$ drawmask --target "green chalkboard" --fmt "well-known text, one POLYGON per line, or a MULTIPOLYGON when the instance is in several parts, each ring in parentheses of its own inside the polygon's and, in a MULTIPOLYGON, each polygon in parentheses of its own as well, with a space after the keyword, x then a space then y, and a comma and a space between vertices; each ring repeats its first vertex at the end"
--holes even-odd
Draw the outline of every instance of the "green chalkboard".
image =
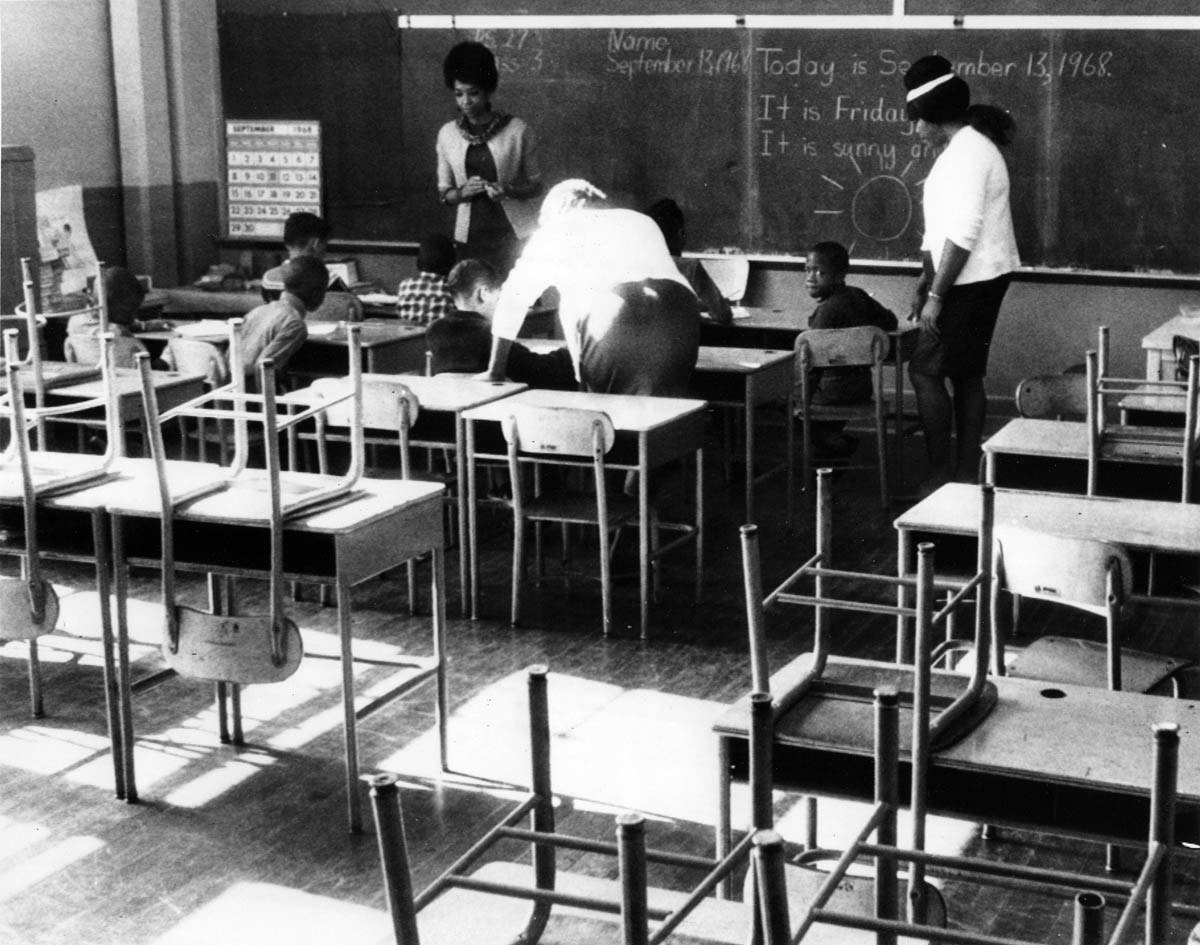
POLYGON ((228 118, 314 118, 323 122, 328 212, 343 237, 414 240, 431 230, 449 231, 452 219, 436 198, 434 142, 438 127, 455 115, 439 69, 444 52, 460 38, 480 39, 495 48, 502 67, 497 104, 523 117, 537 132, 546 179, 585 176, 626 206, 641 207, 660 196, 673 196, 687 212, 690 249, 800 255, 814 239, 840 239, 857 259, 915 260, 921 232, 920 185, 933 160, 903 118, 902 72, 908 61, 934 50, 952 59, 971 85, 975 99, 1011 109, 1019 135, 1008 150, 1015 220, 1023 261, 1030 266, 1200 273, 1200 124, 1194 117, 1200 93, 1200 36, 1193 32, 1144 30, 682 29, 401 30, 384 13, 277 17, 226 12, 221 27, 223 94, 228 118), (311 65, 292 69, 299 56, 311 65))

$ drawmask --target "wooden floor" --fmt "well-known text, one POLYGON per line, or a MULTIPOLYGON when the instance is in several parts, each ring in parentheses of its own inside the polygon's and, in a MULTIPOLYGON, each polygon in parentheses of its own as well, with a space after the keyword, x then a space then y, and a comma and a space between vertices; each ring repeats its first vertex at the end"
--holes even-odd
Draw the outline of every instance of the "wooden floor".
MULTIPOLYGON (((175 678, 136 698, 140 805, 114 800, 96 643, 96 600, 88 569, 62 567, 52 573, 64 596, 63 626, 84 638, 43 645, 47 716, 28 718, 23 643, 0 648, 0 943, 174 945, 186 942, 374 942, 388 931, 373 835, 351 837, 345 832, 338 663, 313 657, 286 683, 246 691, 247 746, 241 750, 219 744, 210 688, 175 678)), ((615 636, 601 638, 598 590, 590 582, 553 582, 530 594, 525 627, 507 626, 509 523, 498 514, 486 521, 484 619, 473 622, 458 615, 456 556, 450 555, 451 758, 454 775, 438 772, 431 691, 421 691, 369 717, 360 728, 363 768, 401 772, 407 832, 418 888, 429 882, 504 810, 514 792, 507 785, 526 785, 524 667, 549 665, 554 773, 561 825, 574 834, 609 836, 615 812, 633 807, 647 814, 654 844, 688 852, 711 852, 715 794, 713 719, 749 686, 737 534, 740 483, 725 483, 715 461, 710 472, 706 593, 701 604, 692 601, 690 551, 667 563, 651 640, 636 639, 637 583, 617 584, 615 636)), ((1058 900, 947 883, 951 924, 1049 942, 1069 942, 1071 906, 1058 900)), ((880 511, 870 470, 838 477, 835 528, 838 566, 895 573, 894 509, 880 511)), ((932 845, 1047 866, 1103 871, 1103 849, 1096 845, 1012 831, 985 843, 974 825, 938 821, 931 829, 932 845)), ((428 651, 427 615, 407 616, 402 573, 369 583, 356 591, 357 630, 365 655, 428 651)), ((794 532, 784 528, 782 487, 764 486, 760 513, 766 581, 778 581, 812 551, 811 515, 804 513, 794 532)), ((1142 647, 1200 657, 1196 618, 1144 607, 1142 647)), ((154 668, 161 616, 155 575, 137 574, 133 617, 139 673, 154 668)), ((890 621, 864 617, 838 623, 835 649, 849 655, 887 657, 892 643, 890 621)), ((311 595, 291 607, 310 654, 335 651, 335 616, 311 595)), ((809 646, 811 621, 793 614, 770 622, 770 656, 778 664, 809 646)), ((858 810, 831 802, 822 804, 821 842, 834 847, 854 827, 858 810)), ((593 855, 563 854, 561 864, 588 875, 614 877, 616 864, 593 855)), ((796 797, 777 797, 780 829, 793 841, 801 837, 796 797)), ((1177 898, 1200 903, 1196 863, 1190 861, 1177 898)), ((388 670, 364 666, 358 673, 360 694, 387 682, 388 670)), ((1072 616, 1054 630, 1100 636, 1096 623, 1072 616)), ((1184 943, 1193 920, 1176 921, 1172 941, 1184 943)), ((654 884, 679 887, 681 876, 656 872, 654 884)), ((525 862, 528 852, 517 846, 497 856, 525 862)), ((617 553, 621 567, 632 564, 632 541, 617 553)), ((1032 617, 1039 633, 1050 618, 1035 608, 1032 617)))

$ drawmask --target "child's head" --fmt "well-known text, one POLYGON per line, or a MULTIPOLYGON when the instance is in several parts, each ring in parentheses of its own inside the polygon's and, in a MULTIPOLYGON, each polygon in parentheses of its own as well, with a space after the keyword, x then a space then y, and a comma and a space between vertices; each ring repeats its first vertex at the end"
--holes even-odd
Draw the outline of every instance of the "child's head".
POLYGON ((309 312, 320 306, 324 299, 328 282, 328 272, 324 263, 314 256, 308 255, 300 255, 286 261, 281 268, 281 274, 284 291, 297 297, 309 312))
POLYGON ((649 206, 643 212, 655 221, 663 235, 669 251, 672 255, 677 256, 682 253, 685 241, 685 224, 684 215, 681 209, 675 201, 669 198, 662 198, 649 206))
POLYGON ((443 277, 447 276, 455 264, 457 254, 453 241, 441 233, 432 233, 423 238, 419 243, 417 258, 417 267, 420 271, 434 273, 443 277))
POLYGON ((319 216, 308 212, 299 212, 289 215, 284 225, 283 240, 290 257, 302 255, 310 255, 320 259, 324 254, 331 232, 331 225, 319 216))
POLYGON ((805 283, 811 297, 820 300, 827 298, 837 288, 844 284, 846 275, 849 269, 849 256, 846 248, 839 243, 831 241, 822 241, 813 245, 808 252, 805 269, 805 283))
POLYGON ((465 311, 472 311, 484 315, 490 320, 497 304, 503 283, 503 279, 495 268, 481 260, 468 258, 454 266, 447 279, 447 288, 453 298, 456 308, 465 311))
POLYGON ((110 323, 127 326, 134 321, 146 294, 145 288, 129 270, 119 267, 106 267, 103 275, 106 304, 110 323))

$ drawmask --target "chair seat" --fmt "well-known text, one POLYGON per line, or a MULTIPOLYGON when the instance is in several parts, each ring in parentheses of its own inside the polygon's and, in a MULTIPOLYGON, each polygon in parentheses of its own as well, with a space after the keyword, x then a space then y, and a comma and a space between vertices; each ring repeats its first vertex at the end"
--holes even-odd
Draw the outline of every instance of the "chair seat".
MULTIPOLYGON (((599 523, 595 493, 580 494, 564 492, 527 500, 524 505, 524 518, 535 520, 551 520, 594 525, 599 523)), ((638 503, 634 498, 620 494, 609 493, 607 501, 608 527, 613 528, 636 519, 638 515, 638 503)))
MULTIPOLYGON (((1102 688, 1108 685, 1106 645, 1092 641, 1054 636, 1038 638, 1018 652, 1007 668, 1010 676, 1102 688)), ((1188 660, 1122 648, 1121 655, 1121 671, 1123 690, 1133 692, 1148 692, 1188 664, 1188 660)))

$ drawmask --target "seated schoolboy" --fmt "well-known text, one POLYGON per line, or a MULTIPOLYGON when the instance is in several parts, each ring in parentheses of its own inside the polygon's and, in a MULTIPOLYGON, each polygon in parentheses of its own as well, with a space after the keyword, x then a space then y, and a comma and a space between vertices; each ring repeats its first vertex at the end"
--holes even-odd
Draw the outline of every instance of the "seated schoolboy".
MULTIPOLYGON (((491 320, 504 282, 495 268, 482 260, 470 259, 457 264, 448 275, 447 287, 454 301, 456 310, 430 324, 426 334, 426 343, 431 356, 431 370, 433 374, 452 372, 475 374, 487 369, 492 345, 491 320)), ((565 346, 547 354, 535 354, 519 343, 513 343, 506 369, 508 378, 537 387, 569 390, 578 388, 570 355, 565 346)))
POLYGON ((397 312, 400 318, 419 324, 428 324, 453 312, 455 305, 446 287, 446 279, 456 262, 456 250, 452 240, 440 233, 426 235, 419 244, 417 259, 417 274, 400 282, 398 289, 397 312))
POLYGON ((732 308, 702 264, 700 259, 682 257, 685 239, 685 224, 683 212, 676 202, 669 198, 662 198, 651 205, 643 212, 654 220, 664 236, 668 249, 681 273, 688 281, 704 309, 712 320, 720 324, 730 324, 732 320, 732 308))
MULTIPOLYGON (((104 268, 104 289, 108 314, 109 331, 114 335, 115 366, 129 368, 135 367, 136 354, 147 350, 145 346, 132 332, 139 309, 147 291, 132 273, 121 267, 104 268)), ((100 357, 98 337, 100 333, 99 313, 94 310, 72 316, 67 323, 64 351, 67 359, 84 363, 97 363, 100 357)))
MULTIPOLYGON (((809 320, 810 328, 827 329, 874 326, 889 332, 897 328, 896 316, 862 289, 846 285, 845 280, 849 267, 849 253, 839 242, 826 241, 814 244, 809 251, 806 262, 806 286, 810 296, 819 302, 809 320)), ((865 366, 844 368, 826 368, 815 372, 809 397, 814 404, 857 404, 869 401, 872 395, 871 370, 865 366)), ((814 425, 813 442, 818 452, 831 457, 847 456, 854 451, 857 441, 842 432, 845 422, 822 422, 814 425)))
MULTIPOLYGON (((290 215, 285 222, 283 240, 290 260, 302 256, 311 256, 319 261, 323 261, 331 231, 331 225, 320 217, 308 212, 298 212, 290 215)), ((361 321, 363 317, 363 306, 360 300, 338 282, 338 287, 328 286, 323 304, 308 314, 309 321, 320 322, 361 321)), ((268 270, 262 277, 262 294, 265 302, 278 300, 283 290, 283 265, 268 270)))
POLYGON ((280 299, 260 305, 245 315, 242 330, 242 347, 243 363, 249 379, 257 379, 259 365, 264 359, 273 359, 277 379, 283 378, 290 360, 308 338, 306 319, 309 313, 319 308, 324 300, 328 283, 328 273, 324 264, 313 255, 298 255, 278 268, 282 284, 280 299))

